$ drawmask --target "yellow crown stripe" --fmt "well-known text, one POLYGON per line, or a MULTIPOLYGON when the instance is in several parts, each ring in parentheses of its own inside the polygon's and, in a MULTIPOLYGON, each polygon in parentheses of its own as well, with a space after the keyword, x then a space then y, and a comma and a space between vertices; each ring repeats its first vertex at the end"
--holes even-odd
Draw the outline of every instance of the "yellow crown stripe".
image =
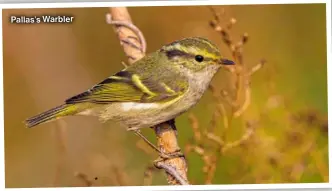
MULTIPOLYGON (((182 46, 179 44, 175 44, 174 47, 170 47, 170 49, 174 49, 182 51, 190 55, 194 55, 193 56, 197 55, 201 55, 208 58, 214 59, 218 59, 218 57, 214 54, 209 52, 208 50, 204 49, 199 49, 194 47, 190 47, 182 46)), ((205 41, 210 47, 211 45, 211 48, 215 49, 212 44, 207 41, 205 41)))

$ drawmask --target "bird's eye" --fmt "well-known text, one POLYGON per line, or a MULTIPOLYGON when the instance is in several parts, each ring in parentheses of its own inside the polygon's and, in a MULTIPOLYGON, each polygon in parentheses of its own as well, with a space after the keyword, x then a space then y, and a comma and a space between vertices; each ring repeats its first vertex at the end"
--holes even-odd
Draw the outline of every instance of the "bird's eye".
POLYGON ((201 55, 197 55, 196 54, 195 59, 197 62, 202 62, 204 59, 205 58, 201 55))

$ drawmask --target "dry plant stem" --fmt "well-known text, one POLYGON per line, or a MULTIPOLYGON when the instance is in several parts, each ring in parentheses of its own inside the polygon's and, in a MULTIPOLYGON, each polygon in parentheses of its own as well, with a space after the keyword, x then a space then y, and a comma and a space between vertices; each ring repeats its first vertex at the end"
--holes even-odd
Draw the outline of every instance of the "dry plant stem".
POLYGON ((244 97, 245 95, 244 101, 240 108, 236 110, 233 114, 233 117, 236 118, 240 116, 241 116, 242 112, 243 114, 245 110, 249 107, 251 99, 251 90, 248 80, 246 85, 245 83, 245 85, 244 89, 245 93, 244 97))
POLYGON ((253 134, 256 126, 257 125, 252 123, 254 122, 249 123, 249 121, 246 125, 247 130, 246 131, 242 136, 241 138, 236 141, 230 143, 224 144, 226 145, 221 145, 221 153, 223 154, 232 148, 239 146, 249 139, 253 134))
POLYGON ((251 100, 251 95, 250 78, 251 76, 260 69, 262 68, 265 63, 265 60, 262 60, 260 63, 251 68, 251 70, 244 75, 245 81, 244 88, 245 94, 244 101, 241 107, 233 113, 233 117, 236 117, 234 118, 241 116, 242 113, 249 107, 251 100))
MULTIPOLYGON (((220 26, 220 17, 214 9, 210 7, 215 19, 210 22, 211 27, 221 35, 223 41, 231 51, 234 61, 238 64, 233 68, 228 70, 234 75, 236 95, 234 100, 229 97, 227 92, 222 90, 217 96, 216 88, 211 85, 209 88, 213 95, 217 104, 216 110, 214 111, 210 126, 212 129, 216 124, 216 122, 220 116, 223 118, 224 127, 225 131, 221 137, 218 136, 211 131, 204 132, 204 137, 218 144, 217 154, 207 155, 204 152, 202 156, 205 164, 203 170, 206 175, 205 184, 211 184, 216 172, 217 161, 229 150, 233 148, 241 145, 249 139, 253 135, 255 126, 251 123, 247 123, 246 126, 247 130, 241 138, 233 142, 229 143, 225 142, 226 131, 231 124, 234 117, 235 118, 241 116, 250 104, 251 98, 250 77, 263 66, 263 62, 257 65, 247 72, 243 60, 243 45, 248 41, 248 34, 244 34, 240 42, 236 43, 233 42, 230 31, 232 27, 237 21, 233 17, 225 27, 220 26), (232 116, 227 117, 225 106, 223 105, 222 100, 226 101, 232 108, 232 116), (244 92, 244 101, 241 100, 241 93, 244 92)), ((194 150, 195 145, 191 145, 190 151, 194 150)))
MULTIPOLYGON (((140 59, 144 56, 146 47, 146 43, 144 38, 142 34, 139 29, 132 24, 131 18, 126 7, 118 7, 116 8, 110 8, 110 13, 111 17, 107 16, 112 19, 110 24, 115 24, 116 32, 126 55, 127 55, 129 64, 131 64, 136 61, 140 59), (135 41, 133 39, 139 39, 135 41)), ((167 177, 169 183, 174 185, 179 184, 188 184, 187 173, 187 166, 186 161, 184 157, 177 157, 165 159, 160 156, 160 159, 156 164, 157 167, 162 168, 166 171, 167 177)), ((165 154, 170 155, 176 153, 180 151, 177 140, 177 134, 175 126, 173 121, 160 124, 153 128, 157 137, 157 145, 161 151, 165 154)))
MULTIPOLYGON (((182 185, 187 184, 185 185, 189 184, 187 177, 187 164, 184 156, 180 157, 176 157, 164 160, 161 155, 161 160, 157 161, 155 165, 159 168, 163 168, 168 176, 168 183, 174 185, 180 184, 182 185), (171 167, 167 169, 166 170, 165 165, 171 167)), ((173 120, 168 121, 168 122, 160 124, 155 127, 154 126, 155 133, 157 137, 157 144, 162 152, 166 154, 170 154, 180 152, 180 149, 178 145, 177 138, 177 131, 173 120)))
POLYGON ((171 182, 177 181, 175 182, 179 182, 179 184, 184 185, 189 185, 187 180, 182 177, 182 176, 178 174, 180 173, 177 173, 177 169, 167 164, 159 162, 157 165, 159 166, 157 167, 163 168, 166 172, 168 174, 173 176, 173 180, 169 180, 169 183, 174 184, 171 182))
POLYGON ((130 16, 127 10, 127 8, 123 7, 113 7, 111 8, 110 9, 110 14, 107 14, 107 23, 116 25, 115 26, 116 34, 117 34, 126 55, 127 55, 129 64, 131 64, 144 56, 146 44, 145 40, 139 29, 132 24, 132 21, 130 16), (142 42, 142 45, 139 43, 142 42), (138 47, 142 47, 143 48, 138 48, 138 47))
POLYGON ((208 161, 204 164, 206 164, 206 178, 205 183, 207 184, 211 184, 216 171, 217 163, 222 156, 229 150, 238 146, 239 146, 244 143, 253 135, 256 125, 254 122, 247 122, 246 125, 247 130, 243 136, 239 139, 233 142, 227 143, 226 143, 221 139, 217 136, 211 133, 206 133, 207 138, 215 142, 219 145, 219 148, 214 156, 210 156, 208 161))
POLYGON ((219 104, 218 104, 220 112, 223 117, 224 128, 226 131, 229 127, 229 122, 226 111, 225 106, 221 103, 219 104))
POLYGON ((194 132, 194 138, 196 142, 199 142, 201 139, 201 134, 199 130, 199 123, 197 118, 194 114, 190 113, 192 114, 189 114, 189 118, 191 125, 192 128, 194 132))
MULTIPOLYGON (((232 101, 231 105, 233 110, 233 115, 232 117, 236 118, 242 115, 250 104, 251 99, 250 77, 261 68, 265 64, 265 60, 262 61, 246 73, 245 66, 243 60, 243 47, 248 40, 248 34, 246 33, 243 34, 240 41, 238 43, 234 43, 231 37, 230 32, 231 28, 236 22, 236 18, 231 18, 228 24, 224 28, 220 26, 220 15, 210 6, 210 10, 215 18, 210 22, 210 26, 216 31, 220 33, 223 41, 229 48, 232 54, 235 61, 238 65, 235 68, 235 70, 230 70, 230 72, 234 74, 235 78, 236 98, 234 102, 232 101), (242 104, 240 104, 241 96, 241 90, 245 91, 244 92, 244 99, 242 104), (237 109, 234 108, 237 107, 237 109)), ((224 10, 223 13, 224 15, 224 10)))
POLYGON ((215 175, 215 173, 217 165, 217 161, 220 157, 213 156, 209 156, 207 161, 206 164, 207 164, 206 169, 207 167, 206 172, 206 177, 205 184, 212 184, 212 181, 215 175))

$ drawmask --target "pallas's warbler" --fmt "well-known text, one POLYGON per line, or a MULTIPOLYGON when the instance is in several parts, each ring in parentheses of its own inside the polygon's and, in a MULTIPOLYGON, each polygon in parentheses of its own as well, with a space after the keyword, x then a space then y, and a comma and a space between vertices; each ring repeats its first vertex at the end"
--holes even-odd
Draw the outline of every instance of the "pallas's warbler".
POLYGON ((164 122, 171 120, 190 109, 197 103, 204 93, 209 85, 210 81, 222 65, 231 65, 235 63, 222 57, 217 46, 212 43, 208 40, 200 37, 193 37, 180 40, 164 46, 160 49, 147 55, 133 64, 119 72, 107 78, 90 89, 82 93, 68 99, 61 105, 26 120, 26 126, 31 127, 67 116, 79 115, 86 116, 96 116, 103 122, 110 120, 117 122, 125 126, 130 130, 137 130, 144 127, 151 127, 164 122))

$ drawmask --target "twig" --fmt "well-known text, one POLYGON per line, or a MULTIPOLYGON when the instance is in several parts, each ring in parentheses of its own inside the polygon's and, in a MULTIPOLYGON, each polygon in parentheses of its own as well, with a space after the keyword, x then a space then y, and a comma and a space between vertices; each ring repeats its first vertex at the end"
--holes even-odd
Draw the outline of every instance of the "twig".
POLYGON ((194 132, 194 138, 196 142, 197 140, 197 142, 201 140, 201 134, 199 130, 199 123, 197 118, 192 112, 190 115, 189 113, 189 117, 188 115, 191 125, 191 126, 194 132))
POLYGON ((230 149, 238 146, 242 144, 246 141, 249 140, 249 139, 253 134, 256 126, 257 125, 252 122, 247 122, 246 127, 247 129, 245 133, 241 138, 236 141, 232 142, 222 145, 221 146, 221 153, 225 153, 226 152, 230 149))
MULTIPOLYGON (((106 22, 109 24, 111 24, 119 26, 123 26, 128 28, 134 32, 135 32, 138 37, 140 44, 140 46, 136 46, 135 44, 131 44, 131 42, 127 40, 129 40, 130 39, 125 39, 122 41, 132 45, 134 47, 141 50, 142 53, 145 53, 147 45, 146 46, 146 41, 141 31, 134 25, 133 24, 126 21, 118 21, 112 20, 112 15, 108 13, 107 15, 106 13, 106 22)), ((137 39, 134 37, 129 37, 129 38, 133 39, 137 39)))
POLYGON ((138 28, 132 24, 131 18, 126 8, 124 7, 118 7, 116 8, 110 8, 110 12, 106 16, 106 22, 110 24, 114 24, 115 28, 117 34, 121 44, 128 59, 129 64, 131 64, 136 61, 142 58, 145 54, 146 42, 144 37, 138 28))
POLYGON ((236 22, 236 18, 231 18, 229 22, 226 26, 226 28, 220 27, 220 17, 218 13, 210 6, 210 9, 214 18, 210 23, 210 25, 216 32, 220 33, 223 41, 230 49, 234 59, 238 65, 235 70, 231 71, 231 73, 235 74, 236 80, 235 84, 236 94, 236 100, 231 102, 232 108, 239 105, 241 89, 242 84, 244 84, 244 100, 240 107, 236 109, 233 114, 233 118, 239 117, 247 108, 250 104, 251 99, 251 92, 249 82, 250 84, 250 77, 261 68, 265 64, 265 60, 263 60, 257 65, 247 72, 244 70, 243 55, 243 47, 245 43, 247 43, 249 36, 246 32, 243 34, 240 41, 235 44, 232 39, 229 31, 236 22))
POLYGON ((208 139, 214 142, 215 142, 220 145, 224 145, 224 141, 220 139, 221 138, 216 135, 212 133, 206 132, 205 135, 207 138, 208 139))
POLYGON ((224 128, 226 131, 229 127, 229 122, 226 111, 225 106, 221 103, 217 105, 219 106, 218 107, 220 111, 219 111, 222 116, 223 116, 224 128))
POLYGON ((224 100, 225 100, 226 103, 231 106, 234 107, 236 106, 231 97, 227 91, 222 89, 221 91, 220 89, 220 97, 224 100))
POLYGON ((242 113, 244 113, 249 106, 251 101, 251 90, 250 86, 249 81, 247 81, 247 85, 246 83, 244 88, 245 90, 244 101, 241 107, 233 113, 233 117, 236 118, 242 115, 242 113))
POLYGON ((185 179, 178 173, 177 172, 176 168, 172 168, 171 166, 167 165, 166 164, 162 162, 158 162, 157 164, 156 162, 156 166, 159 168, 162 168, 169 174, 173 176, 174 176, 175 179, 182 185, 188 185, 188 181, 185 179))
POLYGON ((264 66, 264 65, 266 62, 266 60, 262 59, 258 64, 251 68, 251 70, 246 74, 248 78, 249 77, 251 76, 264 66))
POLYGON ((244 85, 245 93, 244 97, 244 101, 241 107, 236 111, 235 111, 233 115, 235 119, 236 118, 239 117, 248 107, 250 105, 251 99, 251 95, 250 78, 251 76, 260 69, 262 68, 266 61, 265 60, 261 60, 261 62, 253 67, 245 75, 245 82, 246 84, 244 85))
MULTIPOLYGON (((180 151, 177 140, 177 131, 173 120, 172 120, 154 127, 155 133, 157 137, 157 143, 160 148, 161 151, 166 154, 170 154, 175 153, 180 151)), ((162 161, 164 162, 159 162, 159 164, 164 163, 168 165, 173 167, 175 170, 167 173, 168 177, 168 183, 173 185, 178 184, 182 184, 182 182, 176 178, 179 177, 183 177, 187 182, 186 184, 190 184, 188 182, 187 175, 187 164, 185 159, 184 156, 182 157, 178 157, 165 160, 162 161), (176 175, 171 173, 176 172, 176 175)))
MULTIPOLYGON (((265 61, 263 61, 248 71, 245 70, 243 59, 243 46, 248 40, 248 33, 243 34, 240 41, 236 43, 234 43, 229 31, 230 31, 236 22, 236 18, 231 18, 224 28, 220 24, 220 15, 211 7, 209 7, 214 17, 214 19, 210 22, 210 26, 222 36, 222 40, 231 51, 233 58, 237 64, 235 68, 227 68, 229 72, 235 76, 235 99, 232 98, 227 91, 222 90, 218 93, 213 85, 208 86, 216 102, 216 109, 213 114, 209 127, 211 128, 215 127, 218 117, 222 116, 225 131, 221 137, 216 135, 213 131, 208 131, 204 132, 204 137, 218 144, 218 149, 214 153, 209 155, 205 149, 197 145, 197 143, 190 145, 188 143, 188 151, 193 151, 202 156, 204 163, 203 171, 206 175, 205 184, 211 184, 216 172, 217 163, 222 155, 224 155, 227 151, 244 143, 253 135, 255 126, 251 123, 246 124, 247 131, 242 136, 240 139, 229 143, 225 142, 226 131, 232 123, 232 119, 241 116, 250 105, 251 99, 250 77, 264 65, 265 61), (224 101, 231 106, 232 114, 228 118, 226 111, 223 101, 224 101), (241 96, 242 91, 244 91, 244 99, 242 103, 241 96), (242 104, 239 104, 241 100, 242 104)), ((193 128, 195 133, 199 129, 193 128)))
MULTIPOLYGON (((107 16, 109 24, 115 24, 116 32, 126 55, 127 55, 129 63, 130 64, 140 59, 145 55, 146 43, 143 35, 137 27, 132 24, 130 16, 127 9, 124 7, 119 7, 115 8, 110 8, 110 13, 111 17, 107 16), (135 41, 134 43, 133 39, 138 39, 139 42, 135 41)), ((177 140, 177 134, 175 125, 173 120, 171 121, 160 124, 153 128, 157 137, 157 144, 161 151, 166 154, 170 154, 175 153, 180 151, 177 140)), ((174 157, 176 158, 166 159, 158 162, 158 165, 166 171, 167 177, 169 184, 189 184, 187 178, 187 165, 186 161, 184 157, 174 157), (173 170, 169 170, 171 166, 173 170)))
POLYGON ((216 135, 215 134, 206 132, 205 134, 208 139, 218 144, 221 148, 222 153, 224 153, 231 148, 233 148, 240 145, 251 137, 251 135, 253 135, 255 127, 256 126, 252 123, 247 122, 246 127, 247 129, 245 134, 238 140, 233 142, 227 143, 226 143, 216 135))
POLYGON ((205 185, 206 184, 212 184, 212 180, 213 180, 217 165, 217 160, 218 158, 216 156, 212 155, 213 156, 204 157, 205 159, 206 167, 205 165, 206 171, 205 169, 206 175, 205 185))

